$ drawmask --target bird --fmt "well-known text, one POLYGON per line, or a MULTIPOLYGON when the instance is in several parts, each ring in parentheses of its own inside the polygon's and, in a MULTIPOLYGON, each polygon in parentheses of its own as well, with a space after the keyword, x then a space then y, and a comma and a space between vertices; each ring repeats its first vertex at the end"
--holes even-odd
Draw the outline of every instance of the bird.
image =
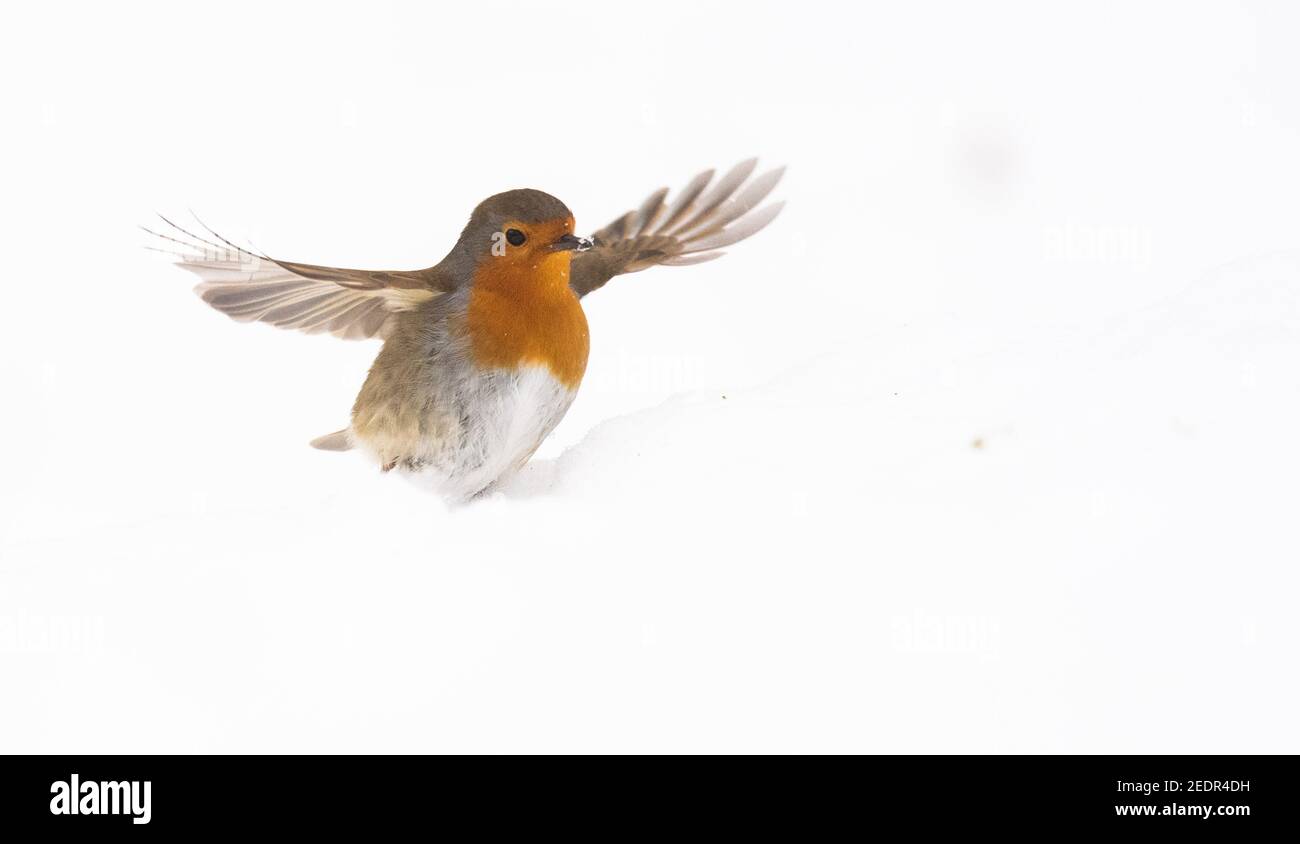
POLYGON ((361 450, 383 470, 417 478, 450 501, 466 501, 486 493, 524 466, 571 406, 586 370, 590 341, 582 299, 615 277, 658 266, 685 266, 717 259, 724 249, 760 231, 775 219, 784 202, 763 203, 782 179, 783 167, 754 176, 757 158, 733 166, 715 181, 712 168, 698 174, 670 199, 667 187, 654 191, 642 203, 586 238, 575 234, 575 216, 560 199, 537 189, 515 189, 492 195, 477 205, 452 249, 437 264, 421 270, 379 271, 349 269, 279 260, 233 242, 198 221, 187 229, 162 216, 160 230, 144 228, 179 266, 200 276, 195 290, 208 305, 234 319, 350 339, 380 338, 384 342, 355 400, 348 426, 310 441, 315 448, 332 451, 361 450))

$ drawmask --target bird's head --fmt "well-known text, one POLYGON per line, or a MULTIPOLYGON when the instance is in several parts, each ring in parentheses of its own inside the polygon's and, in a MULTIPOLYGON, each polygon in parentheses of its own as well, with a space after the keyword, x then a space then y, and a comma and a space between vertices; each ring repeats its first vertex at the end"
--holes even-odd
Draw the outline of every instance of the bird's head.
POLYGON ((534 189, 517 189, 493 195, 476 207, 453 252, 465 269, 475 272, 481 269, 496 271, 536 271, 548 275, 568 270, 571 253, 591 248, 591 241, 574 235, 574 217, 565 204, 549 194, 534 189))

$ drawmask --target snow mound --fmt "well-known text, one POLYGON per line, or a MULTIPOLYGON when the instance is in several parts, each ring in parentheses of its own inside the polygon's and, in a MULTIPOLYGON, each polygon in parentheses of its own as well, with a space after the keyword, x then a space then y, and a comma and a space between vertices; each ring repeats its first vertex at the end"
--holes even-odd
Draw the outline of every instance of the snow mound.
POLYGON ((1149 307, 1085 329, 1042 324, 996 335, 940 319, 857 340, 748 391, 692 394, 600 424, 555 460, 538 460, 495 494, 456 509, 357 465, 350 483, 270 509, 208 509, 13 546, 0 608, 16 682, 10 685, 11 718, 31 728, 7 739, 11 751, 304 750, 727 750, 1264 752, 1300 747, 1290 716, 1299 701, 1289 667, 1300 641, 1291 607, 1298 586, 1293 537, 1297 369, 1300 261, 1290 254, 1236 263, 1149 307), (1257 715, 1228 733, 1198 727, 1246 705, 1257 715))

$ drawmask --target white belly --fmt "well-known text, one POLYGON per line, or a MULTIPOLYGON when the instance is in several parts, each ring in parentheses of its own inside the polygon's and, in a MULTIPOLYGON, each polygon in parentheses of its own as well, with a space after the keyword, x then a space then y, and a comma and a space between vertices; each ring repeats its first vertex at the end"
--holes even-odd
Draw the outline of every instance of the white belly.
POLYGON ((421 450, 432 456, 423 466, 413 469, 397 467, 408 477, 422 486, 430 486, 441 494, 458 499, 469 498, 522 467, 563 417, 577 392, 557 380, 545 366, 528 366, 515 371, 498 370, 477 375, 461 384, 457 413, 461 421, 454 441, 442 440, 421 450))

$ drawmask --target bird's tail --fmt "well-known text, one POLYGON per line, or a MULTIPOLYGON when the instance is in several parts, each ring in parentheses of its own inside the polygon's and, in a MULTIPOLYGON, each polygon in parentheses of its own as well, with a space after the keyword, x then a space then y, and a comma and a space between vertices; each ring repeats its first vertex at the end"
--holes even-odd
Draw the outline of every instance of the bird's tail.
POLYGON ((323 450, 334 451, 347 451, 354 447, 349 434, 349 429, 346 428, 335 432, 315 438, 309 443, 312 447, 323 450))

